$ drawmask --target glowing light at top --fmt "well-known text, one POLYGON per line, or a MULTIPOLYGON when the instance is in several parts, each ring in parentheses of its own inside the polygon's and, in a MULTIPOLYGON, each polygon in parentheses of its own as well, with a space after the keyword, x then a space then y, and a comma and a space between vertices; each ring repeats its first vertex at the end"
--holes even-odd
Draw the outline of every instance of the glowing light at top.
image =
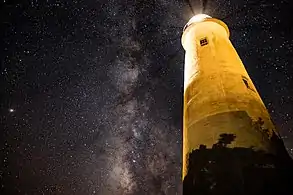
POLYGON ((211 16, 204 14, 198 14, 194 16, 189 20, 188 24, 189 23, 200 22, 207 18, 211 18, 211 16))
POLYGON ((188 21, 189 22, 185 25, 184 30, 190 25, 193 23, 201 22, 205 20, 207 18, 212 18, 211 16, 204 14, 198 14, 194 16, 188 21))

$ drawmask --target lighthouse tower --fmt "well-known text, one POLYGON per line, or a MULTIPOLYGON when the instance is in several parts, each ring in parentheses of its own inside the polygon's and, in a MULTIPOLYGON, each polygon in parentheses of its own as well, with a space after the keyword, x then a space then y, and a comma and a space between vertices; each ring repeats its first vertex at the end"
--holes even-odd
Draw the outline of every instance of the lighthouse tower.
POLYGON ((282 141, 272 122, 269 114, 264 104, 234 47, 229 39, 229 29, 224 22, 204 14, 200 14, 191 18, 184 28, 182 39, 182 44, 185 50, 184 95, 183 145, 183 195, 194 194, 278 194, 287 193, 287 174, 291 169, 291 159, 286 151, 282 141))

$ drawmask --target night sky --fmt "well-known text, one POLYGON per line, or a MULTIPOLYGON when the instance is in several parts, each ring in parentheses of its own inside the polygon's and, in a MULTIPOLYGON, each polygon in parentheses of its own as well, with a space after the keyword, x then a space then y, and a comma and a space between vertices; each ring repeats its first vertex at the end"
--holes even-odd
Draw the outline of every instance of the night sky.
MULTIPOLYGON (((132 195, 136 194, 171 195, 181 194, 182 103, 184 51, 181 45, 182 28, 193 15, 187 1, 147 0, 98 0, 66 1, 48 0, 16 1, 2 0, 0 11, 1 30, 0 75, 0 128, 1 132, 0 147, 0 166, 1 194, 65 194, 132 195)), ((292 14, 293 6, 287 1, 207 0, 205 13, 223 20, 230 28, 232 41, 257 88, 283 138, 289 152, 293 153, 293 63, 292 14)), ((195 13, 203 11, 201 1, 190 1, 195 13)))

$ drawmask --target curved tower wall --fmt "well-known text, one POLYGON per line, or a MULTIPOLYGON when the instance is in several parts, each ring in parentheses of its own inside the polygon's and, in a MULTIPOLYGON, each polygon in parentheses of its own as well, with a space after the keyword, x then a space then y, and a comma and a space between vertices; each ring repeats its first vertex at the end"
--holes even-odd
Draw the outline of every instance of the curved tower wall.
MULTIPOLYGON (((190 156, 193 151, 200 150, 201 148, 210 149, 219 147, 243 149, 269 154, 276 155, 280 141, 279 134, 276 131, 269 114, 264 104, 234 47, 229 39, 229 29, 222 21, 206 16, 201 17, 195 19, 191 19, 185 28, 182 38, 182 44, 185 50, 184 95, 183 148, 183 165, 182 170, 184 179, 190 170, 190 156), (277 144, 274 140, 279 140, 277 144)), ((247 164, 237 165, 240 170, 257 162, 245 162, 247 164)), ((269 164, 275 164, 271 160, 267 160, 269 164)), ((285 154, 285 149, 281 147, 285 154)), ((210 163, 214 160, 209 160, 210 163)))

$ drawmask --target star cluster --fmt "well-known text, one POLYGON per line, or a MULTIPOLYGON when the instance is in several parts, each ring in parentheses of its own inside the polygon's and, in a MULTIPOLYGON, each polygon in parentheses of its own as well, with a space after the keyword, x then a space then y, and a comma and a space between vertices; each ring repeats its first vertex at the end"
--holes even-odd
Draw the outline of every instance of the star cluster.
MULTIPOLYGON (((157 1, 93 0, 61 2, 57 0, 9 2, 4 1, 1 5, 1 37, 4 43, 1 52, 0 129, 2 130, 1 145, 0 191, 4 194, 97 194, 101 195, 120 194, 181 194, 182 97, 184 52, 180 42, 182 30, 192 13, 186 1, 157 1)), ((246 0, 228 1, 205 1, 207 14, 224 20, 231 29, 231 39, 282 135, 289 152, 293 153, 292 127, 293 123, 292 85, 293 81, 292 56, 293 43, 291 36, 290 6, 288 2, 261 1, 257 4, 246 0)), ((200 1, 191 1, 194 12, 202 12, 202 7, 200 1)))

